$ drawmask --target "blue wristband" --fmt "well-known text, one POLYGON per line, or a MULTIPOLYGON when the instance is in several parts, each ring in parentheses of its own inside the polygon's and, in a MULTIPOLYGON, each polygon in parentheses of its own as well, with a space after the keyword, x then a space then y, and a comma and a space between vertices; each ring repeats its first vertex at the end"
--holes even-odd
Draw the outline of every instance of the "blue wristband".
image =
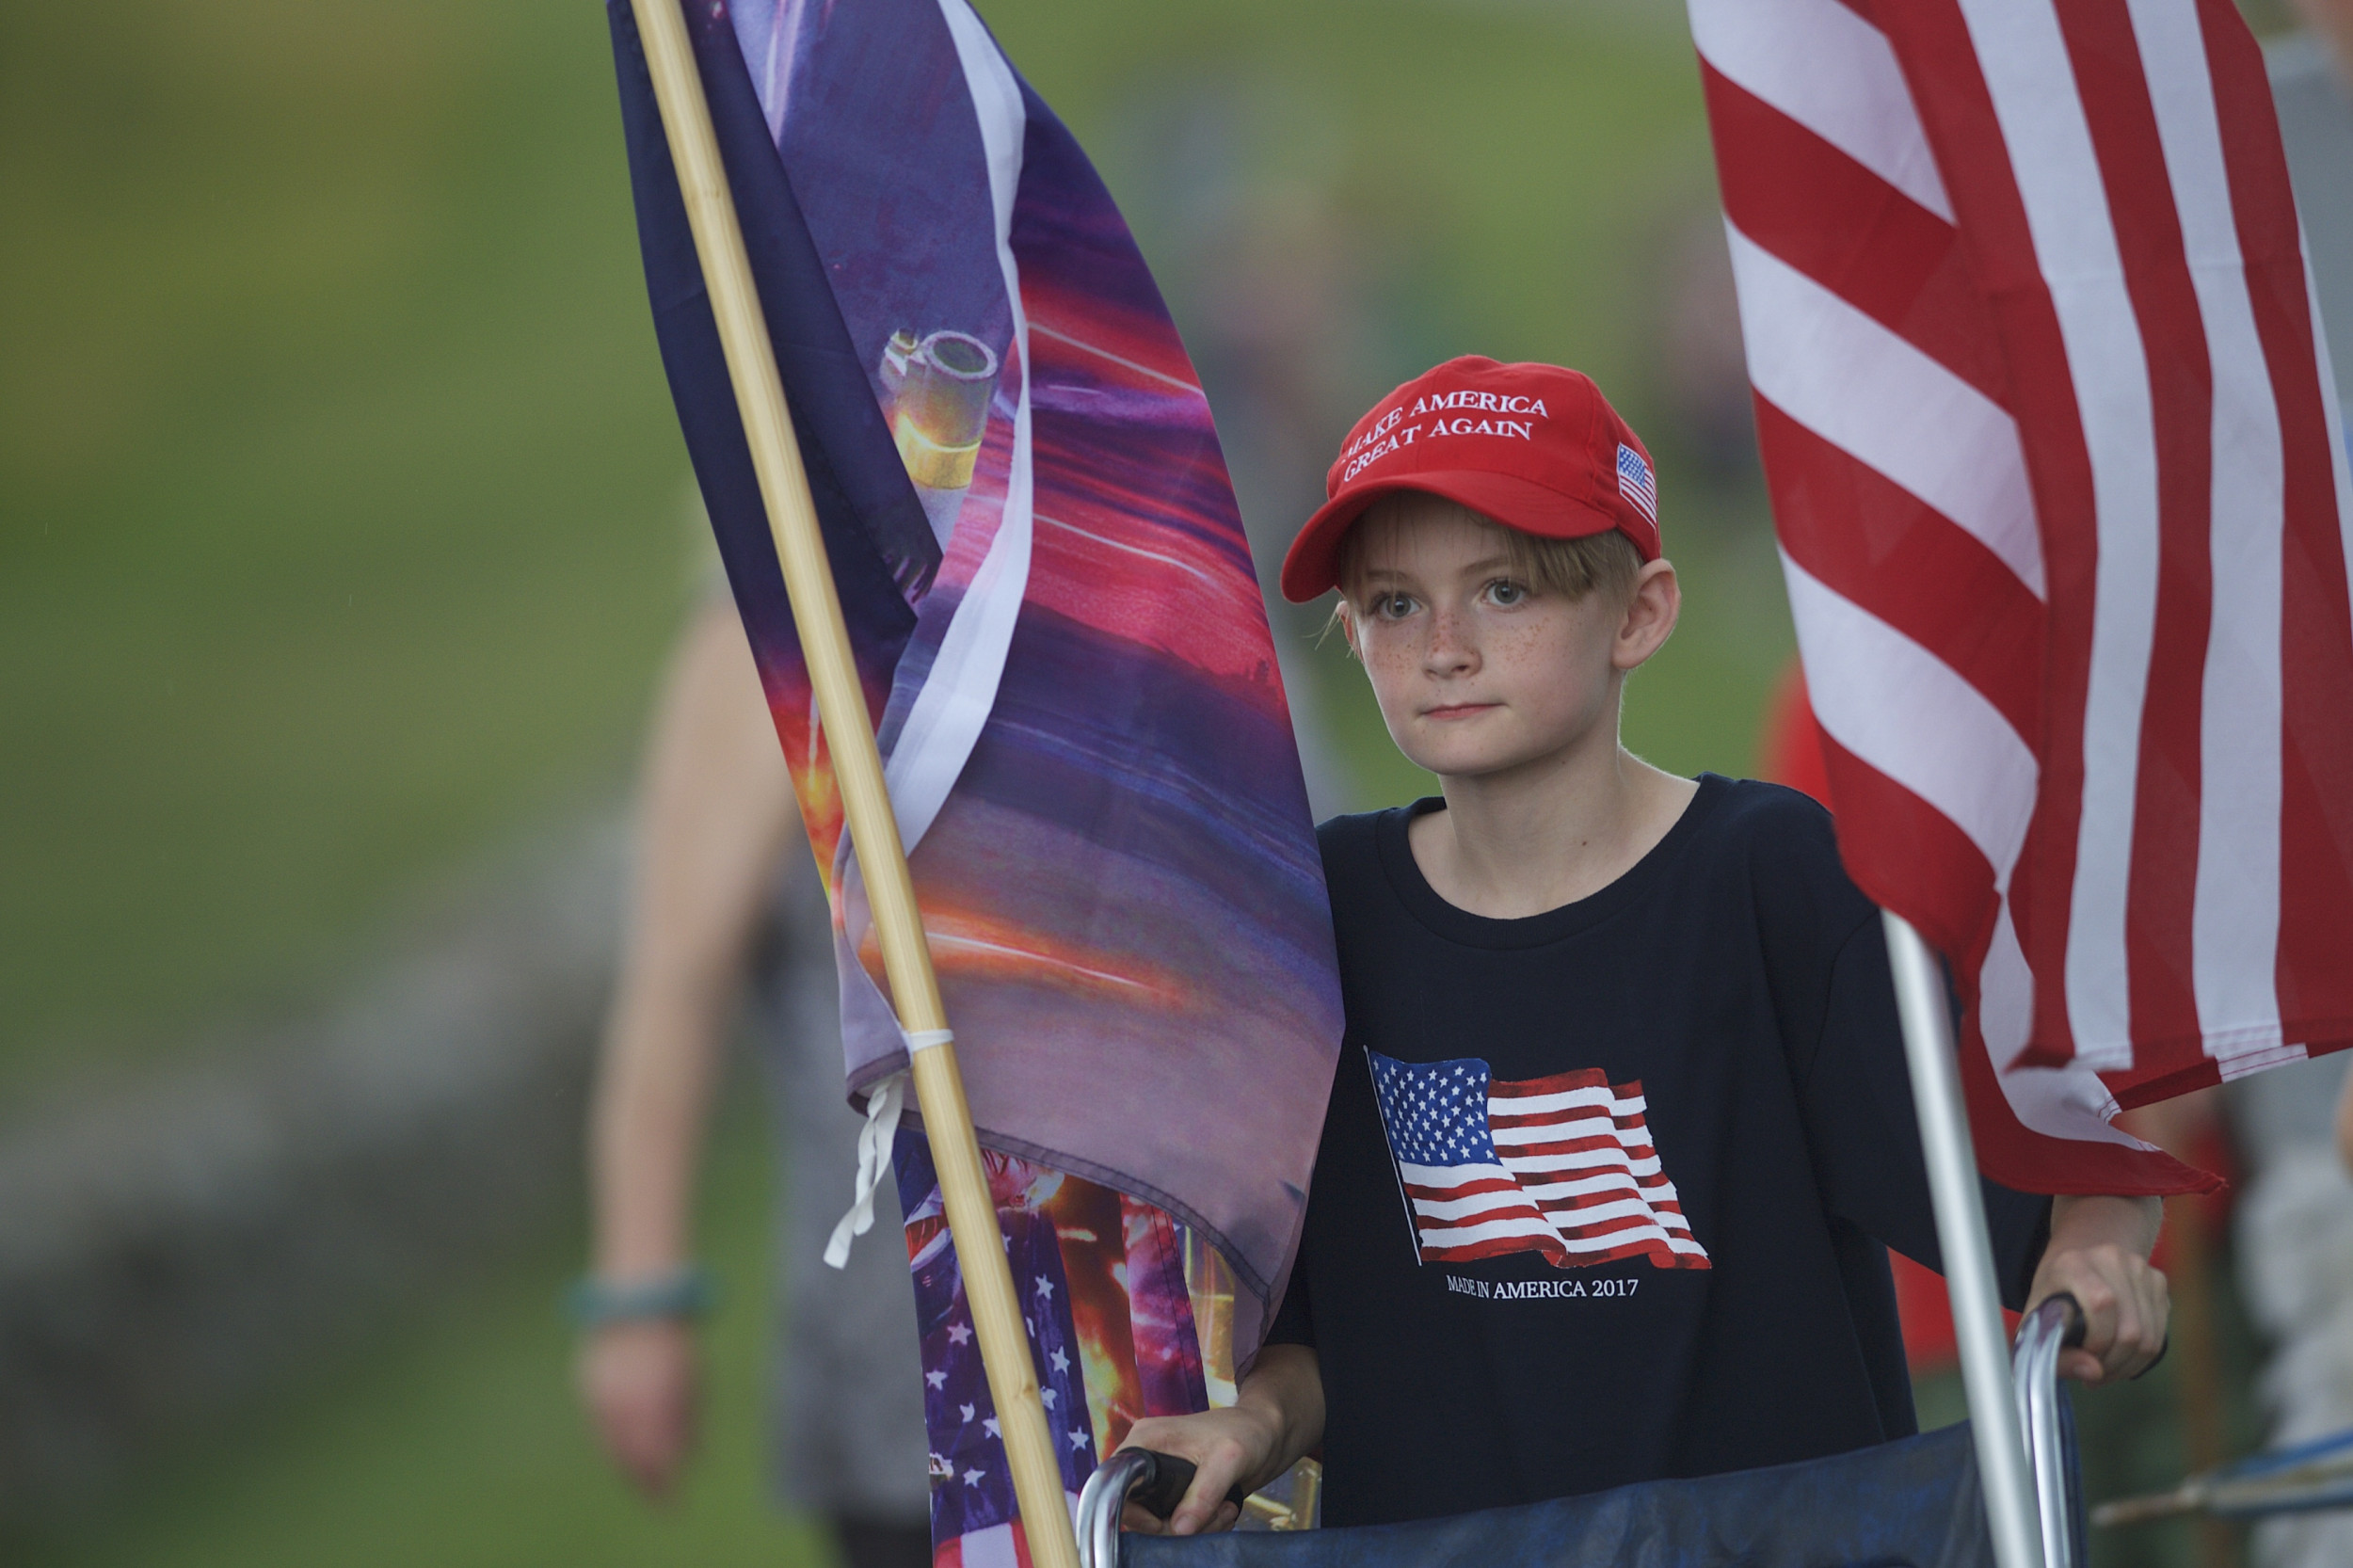
POLYGON ((664 1273, 624 1283, 616 1283, 587 1275, 573 1283, 563 1295, 564 1311, 576 1327, 585 1330, 617 1322, 696 1318, 710 1310, 716 1297, 712 1277, 700 1266, 687 1265, 664 1273))

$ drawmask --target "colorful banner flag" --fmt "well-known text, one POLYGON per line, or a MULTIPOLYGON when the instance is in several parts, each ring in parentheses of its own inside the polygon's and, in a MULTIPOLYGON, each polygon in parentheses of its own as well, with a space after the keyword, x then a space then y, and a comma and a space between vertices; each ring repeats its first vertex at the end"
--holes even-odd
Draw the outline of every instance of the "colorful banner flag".
MULTIPOLYGON (((1246 1357, 1288 1273, 1340 1032, 1340 1008, 1320 860, 1263 604, 1205 397, 1134 241, 1075 140, 1021 79, 965 0, 864 0, 856 6, 728 0, 686 8, 690 30, 868 698, 980 1137, 989 1150, 1132 1197, 1215 1246, 1233 1272, 1233 1344, 1246 1357)), ((610 5, 644 252, 664 366, 835 912, 848 1086, 856 1097, 905 1064, 825 748, 632 22, 610 5)))
POLYGON ((1987 1174, 2028 1191, 2179 1192, 2200 1179, 2110 1125, 2117 1110, 2353 1043, 2353 488, 2262 56, 2228 0, 1691 0, 1768 478, 1844 856, 1858 884, 1945 952, 1970 1003, 1961 1065, 1987 1174))
MULTIPOLYGON (((1101 1185, 1011 1156, 984 1156, 1065 1490, 1074 1499, 1087 1477, 1141 1416, 1188 1414, 1232 1401, 1234 1371, 1223 1330, 1232 1320, 1232 1277, 1217 1253, 1161 1209, 1101 1185)), ((1029 1560, 1005 1453, 927 1147, 920 1137, 902 1131, 896 1160, 907 1249, 915 1283, 932 1484, 932 1525, 936 1568, 1008 1568, 1029 1560)))

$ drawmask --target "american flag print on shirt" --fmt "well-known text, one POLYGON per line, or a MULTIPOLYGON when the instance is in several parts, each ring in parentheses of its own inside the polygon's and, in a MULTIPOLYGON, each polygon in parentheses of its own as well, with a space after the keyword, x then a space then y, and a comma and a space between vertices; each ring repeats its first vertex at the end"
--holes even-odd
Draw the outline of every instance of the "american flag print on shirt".
POLYGON ((1413 1064, 1368 1050, 1377 1100, 1422 1263, 1468 1261, 1518 1252, 1536 1252, 1556 1267, 1585 1266, 1645 1256, 1657 1268, 1710 1268, 1652 1141, 1641 1082, 1612 1086, 1600 1069, 1579 1069, 1526 1080, 1496 1080, 1486 1062, 1473 1057, 1413 1064))

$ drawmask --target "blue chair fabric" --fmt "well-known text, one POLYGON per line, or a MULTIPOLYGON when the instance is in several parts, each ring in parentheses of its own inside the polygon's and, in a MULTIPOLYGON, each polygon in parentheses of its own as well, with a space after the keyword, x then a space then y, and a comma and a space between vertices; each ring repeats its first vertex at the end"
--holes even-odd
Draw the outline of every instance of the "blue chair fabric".
POLYGON ((1969 1426, 1963 1424, 1817 1461, 1702 1478, 1650 1482, 1543 1502, 1398 1525, 1279 1533, 1233 1532, 1183 1539, 1123 1535, 1121 1568, 1993 1568, 1969 1426))

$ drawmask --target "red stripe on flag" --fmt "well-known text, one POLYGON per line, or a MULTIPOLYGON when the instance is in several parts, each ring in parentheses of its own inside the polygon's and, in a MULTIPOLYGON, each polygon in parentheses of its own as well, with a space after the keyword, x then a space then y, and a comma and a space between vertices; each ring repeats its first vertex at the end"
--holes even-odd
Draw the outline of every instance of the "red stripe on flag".
POLYGON ((1758 395, 1753 400, 1774 514, 1783 546, 1807 573, 1926 648, 1988 698, 2028 743, 2037 732, 2042 606, 2010 568, 1975 536, 1758 395))
POLYGON ((1568 1267, 1571 1256, 1557 1239, 1514 1236, 1490 1239, 1462 1245, 1424 1246, 1421 1253, 1425 1261, 1472 1261, 1516 1253, 1536 1252, 1558 1267, 1568 1267))
POLYGON ((1521 1192, 1520 1184, 1508 1178, 1487 1177, 1450 1187, 1437 1187, 1409 1182, 1404 1183, 1404 1189, 1410 1198, 1434 1202, 1453 1201, 1494 1193, 1510 1193, 1517 1200, 1521 1192))
POLYGON ((1907 789, 1863 761, 1824 732, 1820 745, 1834 804, 1833 823, 1844 859, 1861 890, 1884 908, 1917 907, 1913 921, 1929 943, 1973 974, 1990 940, 1997 911, 1993 869, 1975 845, 1948 818, 1907 789))
POLYGON ((1958 231, 1834 146, 1726 79, 1703 59, 1702 76, 1717 140, 1725 212, 1751 240, 1905 339, 1995 403, 2003 403, 2006 382, 1991 319, 1971 278, 1958 231))
POLYGON ((2058 12, 2070 51, 2148 364, 2158 488, 2158 569, 2153 646, 2142 706, 2126 923, 2127 980, 2134 1038, 2198 1035, 2191 938, 2197 880, 2204 676, 2212 591, 2214 393, 2205 332, 2137 41, 2123 0, 2089 0, 2058 12))
POLYGON ((2259 54, 2224 0, 2145 14, 2123 0, 2029 7, 1842 0, 1888 37, 1955 216, 1948 225, 1869 170, 1915 158, 1900 111, 1823 121, 1839 147, 1799 122, 1825 110, 1795 85, 1820 52, 1801 28, 1701 35, 1740 50, 1741 88, 1704 61, 1704 81, 1736 244, 1758 385, 1810 401, 1760 408, 1760 439, 1808 648, 1917 664, 1912 686, 1847 681, 1824 764, 1846 862, 1865 891, 1914 922, 1977 992, 1997 928, 2004 943, 1987 1013, 1970 997, 1968 1071, 1990 1168, 2041 1191, 2181 1192, 2205 1179, 2105 1128, 2109 1097, 2076 1054, 2096 1046, 2122 1094, 2191 1083, 2273 1062, 2273 996, 2293 994, 2288 1029, 2353 1033, 2353 967, 2335 960, 2353 920, 2353 617, 2294 219, 2259 54), (1939 489, 1959 450, 1871 420, 1880 381, 1840 383, 1823 334, 1833 326, 1871 344, 1865 316, 1988 395, 2017 424, 2047 596, 2040 602, 1977 543, 2026 520, 2003 472, 1939 489), (1990 703, 2036 758, 2030 819, 2021 759, 1942 744, 1932 701, 1952 704, 1951 725, 1981 727, 1990 703), (1938 500, 1927 505, 1866 466, 1875 461, 1938 500), (1990 1016, 2005 1068, 1998 1080, 1978 1029, 1990 1016), (2235 215, 2252 281, 2232 270, 2235 215), (2282 703, 2293 744, 2272 752, 2282 703), (2277 534, 2282 475, 2292 516, 2277 534))
POLYGON ((1490 1126, 1498 1128, 1569 1125, 1573 1123, 1598 1123, 1612 1127, 1641 1127, 1643 1119, 1640 1113, 1625 1114, 1616 1113, 1609 1103, 1586 1103, 1555 1109, 1522 1112, 1503 1112, 1493 1109, 1497 1103, 1511 1103, 1507 1097, 1497 1096, 1490 1098, 1490 1126))
POLYGON ((1626 1125, 1640 1127, 1642 1123, 1641 1112, 1621 1113, 1614 1109, 1616 1102, 1593 1097, 1590 1091, 1569 1091, 1580 1096, 1578 1102, 1548 1108, 1541 1106, 1527 1110, 1503 1110, 1499 1107, 1513 1105, 1534 1105, 1539 1096, 1505 1096, 1491 1094, 1489 1104, 1490 1126, 1497 1128, 1584 1125, 1610 1128, 1626 1125))
POLYGON ((1506 1147, 1498 1144, 1498 1151, 1511 1158, 1522 1158, 1602 1152, 1624 1152, 1630 1158, 1648 1157, 1647 1147, 1639 1155, 1613 1135, 1595 1135, 1534 1143, 1513 1144, 1506 1147))
POLYGON ((1569 1216, 1557 1222, 1563 1234, 1575 1240, 1589 1240, 1604 1238, 1631 1230, 1664 1230, 1648 1211, 1578 1221, 1573 1215, 1574 1205, 1547 1204, 1542 1206, 1548 1213, 1558 1208, 1569 1216))
MULTIPOLYGON (((2008 149, 1957 0, 1907 0, 1872 7, 1873 17, 1893 40, 1969 244, 1975 271, 1993 310, 2011 373, 2009 406, 2020 424, 2041 528, 2049 606, 2040 754, 2041 779, 2037 812, 2012 882, 2012 909, 2022 945, 2037 977, 2030 1057, 2062 1063, 2074 1053, 2065 995, 2065 959, 2083 791, 2082 738, 2089 671, 2096 550, 2092 474, 2076 394, 2051 293, 2041 274, 2008 149)), ((1955 922, 1952 911, 1931 911, 1919 891, 1883 881, 1883 895, 1925 932, 1955 922)))
POLYGON ((1618 1228, 1620 1220, 1625 1224, 1653 1224, 1657 1213, 1674 1211, 1673 1204, 1647 1192, 1623 1188, 1612 1188, 1591 1192, 1536 1199, 1538 1207, 1550 1215, 1574 1214, 1608 1205, 1641 1202, 1644 1211, 1612 1218, 1607 1222, 1577 1222, 1604 1228, 1618 1228))
POLYGON ((2136 1151, 2112 1143, 2048 1136, 2030 1130, 2018 1120, 1995 1076, 1973 1011, 1965 1021, 1958 1053, 1972 1137, 1983 1176, 2014 1190, 2032 1192, 2162 1196, 2220 1191, 2222 1178, 2183 1163, 2159 1151, 2136 1151))
POLYGON ((2353 1042, 2353 619, 2323 399, 2335 392, 2320 383, 2306 282, 2276 119, 2259 50, 2233 8, 2203 0, 2200 6, 2256 324, 2279 396, 2286 490, 2281 641, 2283 740, 2278 984, 2284 1037, 2313 1049, 2336 1048, 2353 1042))
POLYGON ((2104 1079, 2117 1094, 2121 1109, 2128 1110, 2218 1085, 2222 1080, 2220 1066, 2214 1059, 2199 1054, 2193 1058, 2186 1052, 2166 1058, 2185 1064, 2172 1068, 2153 1067, 2147 1069, 2148 1077, 2138 1070, 2130 1075, 2104 1075, 2104 1079))
POLYGON ((1640 1096, 1640 1080, 1624 1086, 1623 1096, 1609 1083, 1606 1074, 1598 1068, 1578 1068, 1526 1080, 1490 1080, 1490 1098, 1527 1098, 1586 1090, 1610 1091, 1612 1098, 1640 1096))

